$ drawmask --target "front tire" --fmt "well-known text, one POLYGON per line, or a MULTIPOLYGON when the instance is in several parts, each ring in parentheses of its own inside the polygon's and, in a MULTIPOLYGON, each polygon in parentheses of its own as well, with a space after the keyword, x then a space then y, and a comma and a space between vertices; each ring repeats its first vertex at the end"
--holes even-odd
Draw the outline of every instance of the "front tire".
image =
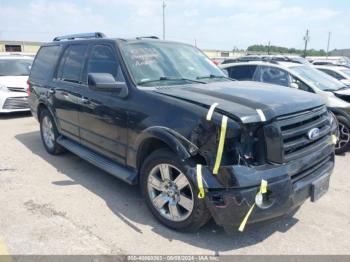
POLYGON ((54 155, 57 155, 63 152, 64 150, 57 142, 57 137, 58 139, 59 135, 56 125, 52 116, 50 112, 46 109, 45 109, 41 112, 40 117, 40 129, 42 141, 47 152, 54 155))
POLYGON ((337 144, 336 145, 335 153, 338 154, 342 154, 350 150, 350 122, 345 117, 341 116, 337 116, 337 118, 339 125, 339 139, 337 144))
POLYGON ((151 212, 159 221, 168 227, 180 231, 189 231, 194 232, 207 223, 210 218, 210 214, 204 202, 197 197, 198 190, 186 173, 186 168, 172 151, 165 149, 161 149, 154 152, 146 159, 141 168, 141 177, 140 185, 142 193, 151 212))

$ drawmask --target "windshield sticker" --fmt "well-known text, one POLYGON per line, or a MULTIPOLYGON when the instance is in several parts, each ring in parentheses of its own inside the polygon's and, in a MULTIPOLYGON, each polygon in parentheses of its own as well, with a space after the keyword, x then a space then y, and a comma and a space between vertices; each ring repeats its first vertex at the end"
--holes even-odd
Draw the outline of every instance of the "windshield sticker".
POLYGON ((141 66, 148 65, 154 63, 159 59, 159 55, 155 49, 151 48, 139 47, 141 48, 135 48, 130 50, 131 58, 135 61, 135 65, 137 66, 141 66))

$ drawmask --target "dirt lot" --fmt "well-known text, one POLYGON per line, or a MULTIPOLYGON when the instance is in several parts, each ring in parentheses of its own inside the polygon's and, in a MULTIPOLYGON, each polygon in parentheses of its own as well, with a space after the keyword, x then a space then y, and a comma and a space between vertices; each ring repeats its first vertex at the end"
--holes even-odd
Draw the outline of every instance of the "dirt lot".
POLYGON ((350 254, 350 184, 349 179, 350 155, 337 157, 336 169, 331 181, 330 192, 315 204, 307 202, 295 215, 257 229, 249 229, 245 232, 228 235, 212 222, 195 234, 185 234, 172 231, 162 226, 153 218, 145 205, 137 187, 130 186, 105 173, 70 153, 59 156, 52 156, 46 153, 41 143, 38 124, 30 115, 0 116, 1 149, 0 154, 0 252, 7 252, 11 254, 211 254, 350 254))

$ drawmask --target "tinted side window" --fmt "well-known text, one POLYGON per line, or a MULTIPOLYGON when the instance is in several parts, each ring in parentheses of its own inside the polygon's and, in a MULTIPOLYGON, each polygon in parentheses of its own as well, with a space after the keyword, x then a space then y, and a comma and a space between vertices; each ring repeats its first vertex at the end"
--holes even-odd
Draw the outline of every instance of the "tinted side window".
POLYGON ((253 65, 245 65, 243 66, 235 66, 227 69, 229 74, 229 77, 238 80, 253 80, 255 72, 256 72, 257 66, 253 65))
POLYGON ((108 46, 104 45, 96 45, 92 49, 88 64, 87 72, 90 73, 107 73, 112 74, 117 81, 125 82, 119 63, 117 61, 112 48, 108 46))
POLYGON ((337 79, 337 80, 341 80, 345 79, 344 77, 337 73, 331 70, 325 69, 318 69, 329 75, 337 79))
POLYGON ((85 59, 85 54, 87 50, 87 45, 72 45, 66 49, 64 55, 61 60, 58 76, 61 80, 78 83, 81 82, 81 75, 85 59))
POLYGON ((290 85, 290 81, 289 74, 285 71, 281 69, 273 67, 263 66, 262 66, 260 70, 260 78, 261 82, 275 84, 289 87, 290 85))
POLYGON ((35 81, 46 80, 50 79, 51 78, 57 63, 57 62, 61 48, 61 46, 43 46, 45 47, 41 47, 36 57, 32 66, 30 75, 30 79, 35 81))

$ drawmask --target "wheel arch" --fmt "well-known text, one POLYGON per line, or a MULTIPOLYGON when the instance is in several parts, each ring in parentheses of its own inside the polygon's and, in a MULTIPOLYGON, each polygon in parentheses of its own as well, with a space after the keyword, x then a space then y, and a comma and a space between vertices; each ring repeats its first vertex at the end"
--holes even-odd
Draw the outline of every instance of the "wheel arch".
POLYGON ((138 136, 136 140, 135 147, 137 150, 135 167, 136 166, 139 171, 143 162, 148 155, 154 151, 160 148, 168 148, 173 152, 182 160, 188 159, 195 156, 197 153, 198 149, 195 145, 180 134, 168 128, 164 127, 156 126, 157 127, 152 127, 145 130, 138 136))

